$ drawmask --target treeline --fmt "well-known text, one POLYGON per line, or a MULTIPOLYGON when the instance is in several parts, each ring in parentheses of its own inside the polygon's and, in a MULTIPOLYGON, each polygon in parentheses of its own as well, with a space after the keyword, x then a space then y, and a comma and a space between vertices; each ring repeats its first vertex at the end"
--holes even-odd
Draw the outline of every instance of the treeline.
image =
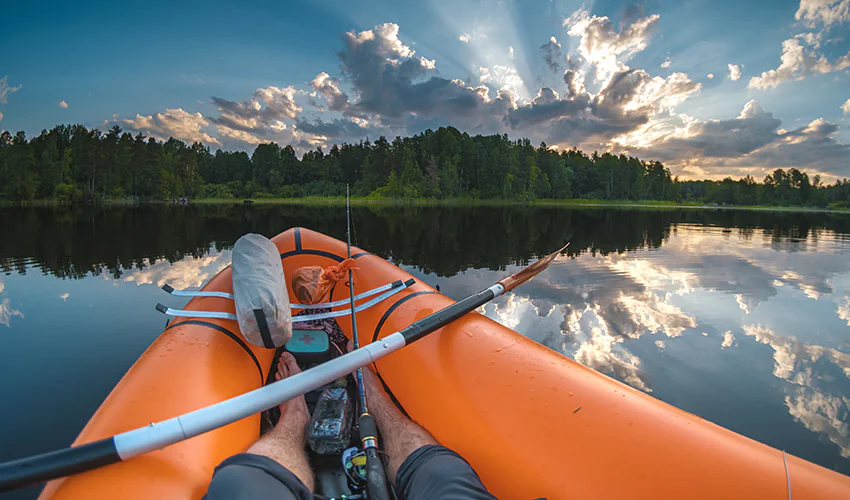
MULTIPOLYGON (((390 206, 377 204, 352 206, 356 245, 400 265, 413 265, 425 273, 449 276, 471 269, 505 270, 508 265, 523 265, 570 240, 568 255, 605 255, 662 246, 680 224, 732 228, 740 238, 766 237, 774 246, 823 236, 822 232, 850 233, 850 218, 826 213, 728 210, 640 210, 609 208, 566 210, 549 206, 432 206, 412 205, 390 206)), ((159 204, 108 207, 82 204, 56 207, 8 207, 0 211, 0 227, 4 228, 0 244, 0 273, 44 273, 67 279, 104 274, 119 280, 126 270, 147 268, 151 263, 164 259, 172 263, 188 256, 202 257, 212 249, 229 249, 244 233, 259 233, 270 237, 289 227, 302 226, 345 240, 346 214, 342 207, 326 205, 274 204, 238 204, 194 204, 186 206, 159 204)))
POLYGON ((717 181, 678 181, 662 163, 608 153, 587 155, 576 149, 557 151, 543 144, 535 148, 528 139, 512 141, 507 135, 471 136, 450 126, 389 142, 386 138, 308 151, 299 159, 293 147, 267 143, 258 145, 250 156, 244 152, 214 151, 197 142, 189 146, 175 138, 162 142, 143 134, 131 135, 114 126, 106 133, 79 125, 61 125, 28 140, 23 132, 0 134, 0 200, 13 201, 52 199, 68 202, 97 202, 109 199, 156 200, 207 198, 342 196, 348 183, 355 195, 379 198, 462 198, 519 200, 580 198, 606 200, 691 201, 724 204, 850 206, 850 180, 827 186, 797 169, 777 170, 760 183, 752 178, 717 181))

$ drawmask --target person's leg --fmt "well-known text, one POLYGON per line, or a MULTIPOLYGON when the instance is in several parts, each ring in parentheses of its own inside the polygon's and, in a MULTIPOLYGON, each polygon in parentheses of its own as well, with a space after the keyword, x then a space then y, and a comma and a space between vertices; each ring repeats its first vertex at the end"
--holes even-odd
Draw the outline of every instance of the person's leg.
MULTIPOLYGON (((306 448, 306 429, 310 416, 303 394, 280 405, 280 418, 274 429, 263 436, 248 449, 247 453, 268 457, 285 467, 294 474, 312 491, 314 486, 313 474, 309 464, 306 448)), ((281 355, 276 376, 276 381, 301 372, 292 354, 285 352, 281 355)))
MULTIPOLYGON (((305 430, 310 416, 303 395, 280 405, 281 417, 274 429, 263 436, 245 452, 229 458, 221 463, 216 469, 206 495, 205 500, 252 500, 256 498, 276 498, 290 500, 311 500, 314 483, 307 455, 305 430)), ((288 353, 284 353, 279 361, 276 379, 279 380, 300 371, 293 357, 288 353)))
POLYGON ((366 392, 369 411, 375 419, 382 436, 381 445, 389 458, 388 471, 389 480, 395 483, 398 470, 407 457, 420 447, 438 444, 434 437, 427 431, 407 417, 397 408, 383 388, 373 371, 367 368, 363 370, 363 379, 366 392))
MULTIPOLYGON (((365 367, 363 377, 369 411, 374 416, 382 437, 381 444, 389 459, 387 472, 390 480, 395 484, 399 492, 405 500, 428 499, 495 499, 484 486, 472 467, 457 453, 439 444, 429 432, 406 416, 394 404, 373 371, 365 367)), ((348 351, 353 347, 349 341, 348 351)))

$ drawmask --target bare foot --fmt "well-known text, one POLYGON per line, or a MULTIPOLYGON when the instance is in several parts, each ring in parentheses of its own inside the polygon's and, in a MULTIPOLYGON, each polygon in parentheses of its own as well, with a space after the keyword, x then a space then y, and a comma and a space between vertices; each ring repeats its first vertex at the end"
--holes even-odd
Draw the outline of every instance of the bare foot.
MULTIPOLYGON (((313 492, 314 478, 310 467, 306 450, 306 435, 305 431, 310 417, 304 396, 300 395, 280 405, 281 416, 275 428, 263 436, 249 448, 246 452, 268 457, 276 461, 291 471, 313 492)), ((278 369, 275 379, 280 380, 300 372, 294 357, 286 352, 281 355, 278 365, 278 369)))
MULTIPOLYGON (((419 447, 430 444, 438 444, 434 437, 423 428, 413 421, 405 416, 392 401, 375 373, 369 366, 362 370, 364 387, 366 392, 368 409, 375 419, 384 442, 379 445, 386 451, 389 458, 388 471, 389 479, 394 482, 400 466, 409 455, 419 447)), ((347 352, 353 351, 353 342, 349 341, 347 345, 347 352)))
MULTIPOLYGON (((281 417, 278 426, 285 417, 288 420, 295 420, 294 424, 302 421, 305 427, 310 416, 304 396, 301 395, 279 405, 280 413, 281 417)), ((278 381, 301 372, 294 357, 289 352, 283 352, 280 357, 278 364, 278 368, 274 380, 278 381)))

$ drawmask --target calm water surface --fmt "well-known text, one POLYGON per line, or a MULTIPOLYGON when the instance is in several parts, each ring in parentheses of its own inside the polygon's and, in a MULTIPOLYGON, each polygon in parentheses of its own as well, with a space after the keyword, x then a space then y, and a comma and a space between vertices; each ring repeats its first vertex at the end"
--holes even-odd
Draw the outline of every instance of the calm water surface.
MULTIPOLYGON (((557 351, 669 403, 752 438, 848 475, 850 468, 850 216, 729 211, 671 211, 502 207, 455 208, 356 207, 353 211, 357 244, 394 262, 455 299, 478 290, 570 240, 569 255, 532 282, 484 307, 486 315, 557 351)), ((270 237, 296 224, 342 238, 345 224, 343 207, 273 206, 234 206, 44 209, 0 209, 0 416, 0 461, 68 446, 119 379, 164 327, 165 318, 153 308, 160 301, 177 308, 184 303, 158 289, 167 282, 176 288, 198 288, 230 262, 230 245, 245 232, 259 232, 270 237)), ((31 488, 3 498, 34 498, 39 488, 31 488)))

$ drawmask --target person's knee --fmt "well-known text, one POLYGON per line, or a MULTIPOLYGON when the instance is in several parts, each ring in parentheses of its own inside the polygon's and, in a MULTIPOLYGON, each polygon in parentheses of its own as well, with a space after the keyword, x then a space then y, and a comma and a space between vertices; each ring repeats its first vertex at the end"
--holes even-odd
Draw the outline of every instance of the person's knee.
POLYGON ((476 499, 490 499, 494 498, 486 489, 473 468, 461 457, 450 449, 437 445, 428 445, 420 448, 413 452, 400 467, 397 482, 398 488, 408 500, 414 500, 418 498, 453 498, 476 499))
POLYGON ((244 453, 229 458, 221 463, 215 471, 207 493, 204 498, 208 500, 274 498, 286 500, 308 500, 312 498, 310 491, 294 474, 281 465, 267 457, 244 453))

